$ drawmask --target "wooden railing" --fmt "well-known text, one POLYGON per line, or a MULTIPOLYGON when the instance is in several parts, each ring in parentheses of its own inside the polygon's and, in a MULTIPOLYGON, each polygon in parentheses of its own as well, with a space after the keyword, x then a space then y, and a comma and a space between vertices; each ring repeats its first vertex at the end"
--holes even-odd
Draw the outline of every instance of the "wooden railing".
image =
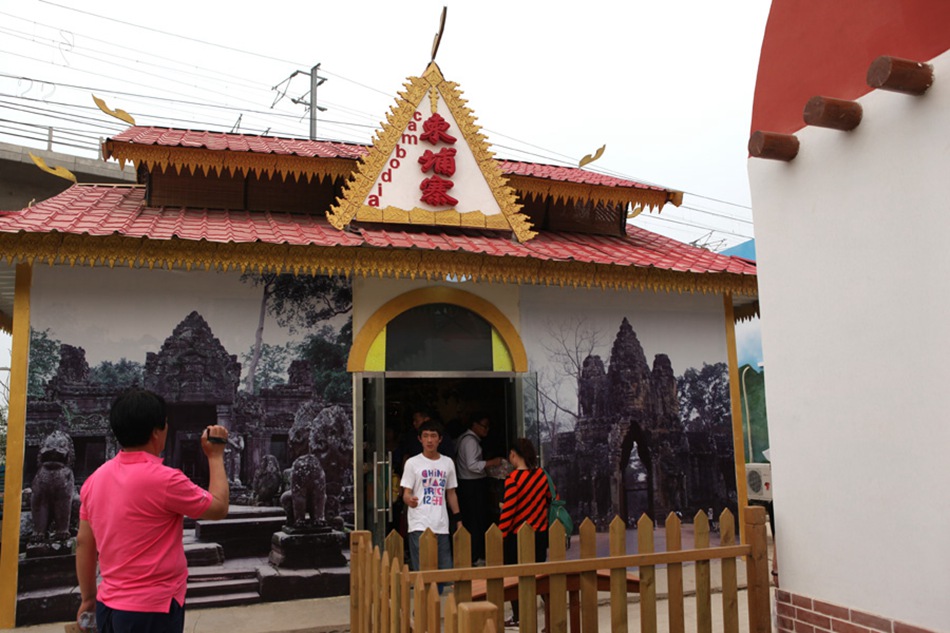
POLYGON ((503 630, 504 601, 512 598, 517 577, 517 595, 521 605, 519 632, 538 632, 537 594, 545 597, 546 630, 551 633, 568 632, 568 594, 579 593, 579 612, 570 626, 572 633, 595 633, 598 629, 598 589, 609 589, 610 631, 628 632, 628 589, 636 585, 626 571, 637 567, 638 574, 640 633, 654 633, 658 630, 656 567, 665 564, 669 633, 685 633, 683 563, 694 563, 697 633, 713 632, 711 561, 721 560, 722 633, 737 633, 740 629, 737 558, 745 557, 749 633, 770 633, 769 579, 764 508, 748 507, 743 510, 745 544, 736 543, 735 519, 727 509, 719 518, 720 546, 710 547, 708 518, 700 511, 694 519, 694 548, 682 549, 680 520, 672 513, 665 523, 666 552, 654 552, 654 524, 645 515, 638 523, 638 554, 626 554, 626 525, 617 517, 609 528, 610 556, 597 558, 595 525, 587 518, 580 526, 580 558, 567 561, 564 529, 557 523, 550 529, 548 562, 534 563, 534 531, 526 525, 518 533, 519 564, 503 566, 503 538, 496 525, 486 532, 486 567, 471 567, 469 534, 462 527, 454 534, 455 568, 437 570, 436 536, 427 530, 420 540, 420 572, 410 572, 404 562, 404 543, 396 532, 388 535, 383 552, 371 546, 371 533, 362 531, 351 532, 351 632, 356 633, 433 633, 443 630, 450 633, 478 633, 503 630), (454 582, 454 591, 441 599, 437 584, 454 582), (472 602, 473 586, 486 599, 472 602))

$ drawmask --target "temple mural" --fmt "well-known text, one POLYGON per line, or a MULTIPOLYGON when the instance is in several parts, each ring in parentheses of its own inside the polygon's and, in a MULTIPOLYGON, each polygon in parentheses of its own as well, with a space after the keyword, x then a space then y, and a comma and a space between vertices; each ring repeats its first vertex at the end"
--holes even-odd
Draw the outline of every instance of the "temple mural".
POLYGON ((523 334, 532 371, 532 389, 526 389, 525 413, 528 435, 540 438, 544 462, 574 517, 589 517, 603 530, 616 515, 633 525, 644 512, 660 524, 671 511, 689 521, 699 509, 717 515, 726 507, 736 512, 737 502, 728 376, 721 297, 646 296, 640 305, 603 291, 574 291, 596 294, 587 300, 565 302, 562 290, 528 288, 522 295, 523 334))
MULTIPOLYGON (((351 341, 352 288, 347 278, 224 273, 40 268, 35 273, 31 311, 31 336, 21 548, 24 565, 46 570, 55 555, 70 559, 61 566, 73 567, 71 551, 78 524, 78 490, 89 474, 119 451, 108 424, 110 402, 127 386, 140 385, 165 397, 169 428, 164 463, 179 468, 198 485, 208 485, 208 465, 200 446, 200 434, 207 424, 220 424, 230 429, 225 458, 233 510, 225 522, 186 521, 186 553, 191 567, 244 558, 272 569, 320 570, 321 580, 305 588, 306 574, 295 574, 297 586, 260 583, 261 592, 278 596, 333 595, 348 591, 344 528, 353 524, 351 381, 345 369, 351 341)), ((31 610, 52 610, 77 598, 65 589, 61 600, 20 601, 17 615, 29 621, 31 610)), ((20 569, 21 591, 29 595, 31 570, 20 569)), ((64 584, 75 585, 73 573, 63 572, 64 584)))

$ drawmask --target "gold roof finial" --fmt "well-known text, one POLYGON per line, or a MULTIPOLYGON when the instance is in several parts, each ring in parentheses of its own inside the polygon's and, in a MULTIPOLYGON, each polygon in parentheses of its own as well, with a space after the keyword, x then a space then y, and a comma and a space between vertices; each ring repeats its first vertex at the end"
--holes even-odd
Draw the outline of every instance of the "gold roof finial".
POLYGON ((134 126, 135 122, 134 118, 127 112, 121 109, 117 109, 113 110, 109 108, 104 100, 92 95, 93 100, 95 103, 103 112, 134 126))
POLYGON ((50 167, 45 161, 44 159, 29 152, 28 155, 36 165, 38 167, 43 171, 50 174, 76 183, 78 182, 76 176, 69 170, 61 166, 50 167))

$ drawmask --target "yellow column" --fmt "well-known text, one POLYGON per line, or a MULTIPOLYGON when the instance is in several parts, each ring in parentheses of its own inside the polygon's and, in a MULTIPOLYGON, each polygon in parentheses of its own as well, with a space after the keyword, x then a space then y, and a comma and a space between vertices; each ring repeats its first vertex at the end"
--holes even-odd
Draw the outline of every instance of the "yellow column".
MULTIPOLYGON (((724 294, 724 305, 727 351, 729 370, 729 379, 735 467, 737 482, 738 509, 739 517, 743 516, 744 509, 748 504, 745 463, 745 448, 740 389, 740 381, 736 343, 734 312, 731 294, 724 294)), ((741 535, 741 541, 745 542, 746 536, 744 531, 741 535)))
POLYGON ((30 332, 30 293, 32 277, 32 268, 30 264, 17 264, 16 274, 13 317, 7 445, 6 452, 6 472, 4 496, 4 512, 2 526, 2 549, 0 553, 0 628, 13 628, 15 624, 22 484, 24 463, 26 402, 30 332))

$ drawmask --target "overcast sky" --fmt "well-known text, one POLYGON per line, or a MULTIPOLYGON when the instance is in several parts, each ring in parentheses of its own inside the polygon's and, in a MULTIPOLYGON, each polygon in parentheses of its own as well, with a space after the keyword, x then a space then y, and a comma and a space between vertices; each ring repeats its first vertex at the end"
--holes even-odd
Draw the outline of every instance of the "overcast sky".
POLYGON ((687 242, 703 243, 717 250, 753 237, 745 160, 755 75, 769 4, 768 0, 547 1, 297 2, 281 0, 253 4, 172 0, 148 4, 110 0, 67 4, 66 0, 0 0, 0 141, 43 147, 47 126, 55 126, 54 137, 70 143, 53 148, 68 153, 89 153, 99 137, 115 134, 126 125, 97 111, 91 93, 132 114, 138 124, 306 137, 310 127, 305 105, 290 101, 307 95, 310 80, 304 75, 286 78, 319 62, 326 81, 318 90, 319 138, 369 142, 407 76, 421 74, 428 62, 442 7, 448 5, 447 27, 436 60, 447 79, 458 82, 499 157, 569 165, 606 143, 606 152, 589 168, 687 192, 685 206, 635 221, 644 227, 687 242))

